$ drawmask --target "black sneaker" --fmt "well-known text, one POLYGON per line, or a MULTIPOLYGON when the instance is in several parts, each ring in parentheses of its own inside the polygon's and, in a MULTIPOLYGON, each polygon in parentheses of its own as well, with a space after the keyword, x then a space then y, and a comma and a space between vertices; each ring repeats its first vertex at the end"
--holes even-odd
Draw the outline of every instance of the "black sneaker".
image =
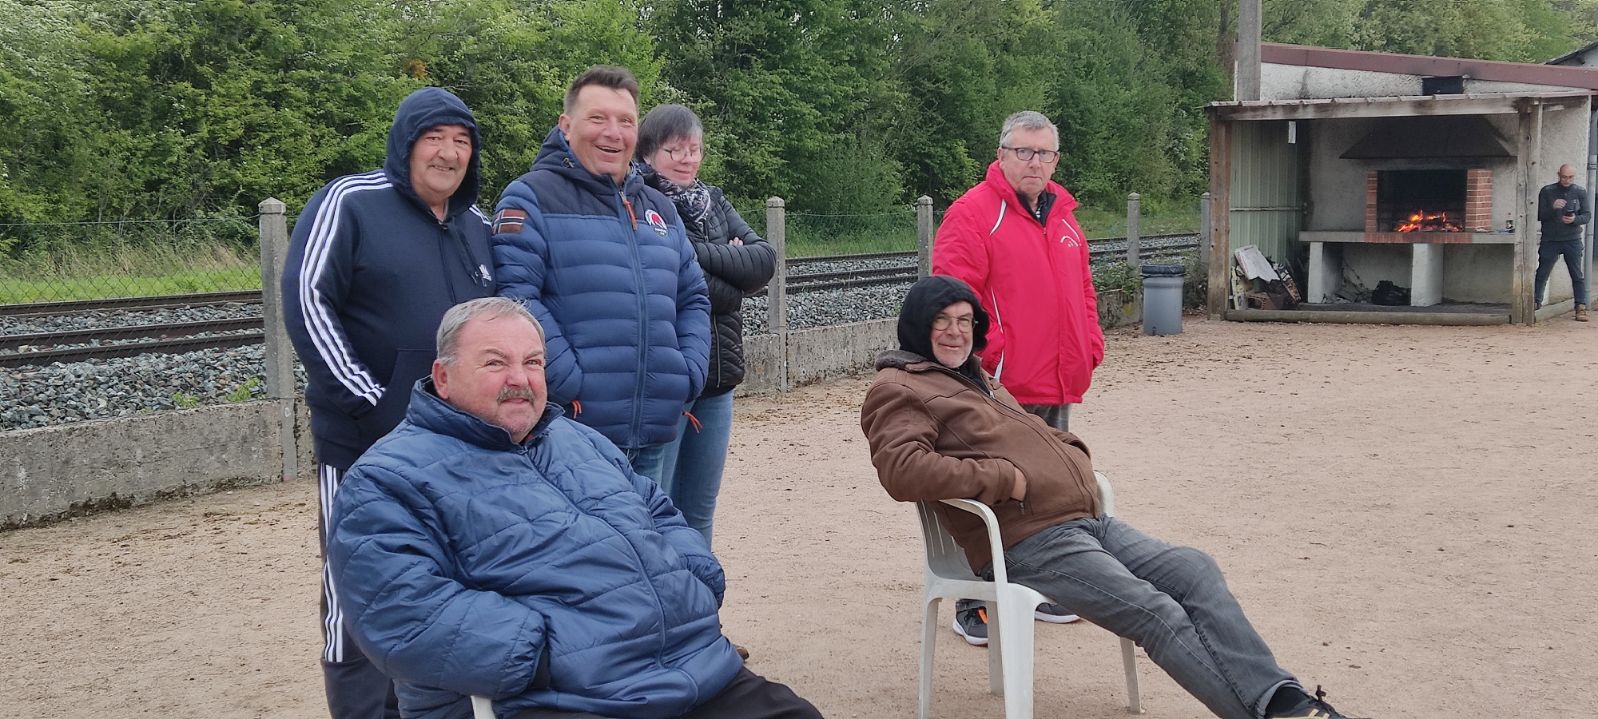
POLYGON ((1317 685, 1313 698, 1304 692, 1304 700, 1297 706, 1283 713, 1274 713, 1269 715, 1270 719, 1356 719, 1343 715, 1330 705, 1324 701, 1325 692, 1317 685))
POLYGON ((987 609, 981 602, 974 602, 967 606, 961 606, 957 605, 953 625, 954 632, 961 637, 969 644, 976 646, 986 646, 988 642, 987 609))
POLYGON ((1051 623, 1059 624, 1070 623, 1079 621, 1080 617, 1059 604, 1049 603, 1044 603, 1035 608, 1034 615, 1036 620, 1051 623))

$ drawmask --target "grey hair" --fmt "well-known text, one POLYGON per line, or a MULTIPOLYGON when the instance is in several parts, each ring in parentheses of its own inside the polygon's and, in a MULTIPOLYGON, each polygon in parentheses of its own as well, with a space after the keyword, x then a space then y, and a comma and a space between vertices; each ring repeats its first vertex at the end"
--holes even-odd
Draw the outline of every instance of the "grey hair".
POLYGON ((436 335, 437 359, 446 364, 452 364, 456 358, 456 345, 461 328, 475 318, 495 319, 510 316, 526 319, 535 329, 541 341, 545 341, 545 333, 541 325, 522 303, 512 299, 497 296, 473 299, 453 306, 444 314, 436 335))
POLYGON ((703 136, 703 126, 699 117, 688 107, 678 104, 665 104, 656 107, 646 114, 639 127, 635 156, 646 161, 661 147, 675 139, 692 139, 703 136))
POLYGON ((1049 130, 1054 138, 1054 147, 1049 149, 1059 150, 1059 133, 1057 128, 1044 114, 1034 111, 1027 110, 1017 112, 1011 115, 1004 121, 999 138, 999 147, 1007 147, 1012 133, 1019 129, 1035 131, 1045 129, 1049 130))

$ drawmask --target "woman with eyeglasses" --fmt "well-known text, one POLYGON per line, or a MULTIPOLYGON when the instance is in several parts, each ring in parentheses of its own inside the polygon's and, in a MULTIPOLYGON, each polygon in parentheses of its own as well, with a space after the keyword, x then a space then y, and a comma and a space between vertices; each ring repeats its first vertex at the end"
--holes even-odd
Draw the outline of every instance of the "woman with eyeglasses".
POLYGON ((711 541, 713 515, 721 481, 733 416, 732 391, 744 376, 741 309, 744 296, 762 289, 773 276, 776 259, 773 248, 750 228, 719 188, 697 179, 704 153, 702 123, 692 110, 679 104, 665 104, 650 111, 640 123, 637 150, 639 169, 647 184, 673 200, 683 221, 708 285, 712 314, 711 361, 705 391, 687 407, 676 442, 666 451, 664 476, 656 478, 684 516, 686 523, 711 541))

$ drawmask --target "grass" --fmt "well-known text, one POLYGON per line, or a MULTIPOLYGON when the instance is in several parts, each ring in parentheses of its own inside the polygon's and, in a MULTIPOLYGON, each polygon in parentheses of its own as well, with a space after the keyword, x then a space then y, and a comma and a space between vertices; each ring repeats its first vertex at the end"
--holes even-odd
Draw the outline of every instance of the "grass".
MULTIPOLYGON (((916 250, 916 228, 913 208, 906 207, 900 210, 872 215, 835 216, 789 212, 787 222, 787 256, 791 258, 882 252, 907 252, 916 250)), ((1151 202, 1143 208, 1139 218, 1140 236, 1197 232, 1200 217, 1196 202, 1190 207, 1151 202)), ((1075 211, 1079 223, 1091 239, 1108 239, 1125 237, 1126 223, 1125 207, 1112 209, 1084 206, 1075 211)), ((934 212, 934 223, 941 222, 943 211, 934 212)), ((754 226, 764 235, 763 222, 754 226)))
MULTIPOLYGON (((190 241, 181 243, 101 244, 86 248, 74 246, 9 257, 0 255, 0 304, 11 304, 259 289, 259 260, 255 249, 217 241, 190 241)), ((874 214, 835 215, 789 212, 787 222, 787 255, 794 258, 826 255, 915 251, 917 238, 914 208, 905 205, 874 214)), ((1186 203, 1147 201, 1140 217, 1140 235, 1197 231, 1199 216, 1196 202, 1186 203)), ((1124 237, 1126 223, 1125 206, 1112 208, 1083 206, 1075 210, 1078 220, 1090 238, 1124 237)), ((764 208, 742 214, 764 236, 764 208)), ((934 222, 941 222, 943 212, 934 213, 934 222)))
POLYGON ((126 246, 114 248, 69 248, 0 260, 0 304, 10 304, 148 296, 256 289, 260 287, 259 258, 251 249, 216 243, 181 248, 166 246, 126 246))

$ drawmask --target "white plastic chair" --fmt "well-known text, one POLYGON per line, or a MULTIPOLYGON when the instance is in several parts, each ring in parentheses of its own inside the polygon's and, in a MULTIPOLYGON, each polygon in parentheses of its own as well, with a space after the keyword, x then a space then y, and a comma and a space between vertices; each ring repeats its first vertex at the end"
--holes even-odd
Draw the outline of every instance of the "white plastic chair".
POLYGON ((492 706, 491 700, 487 697, 475 695, 471 697, 471 703, 473 711, 473 719, 497 719, 492 706))
MULTIPOLYGON (((971 570, 964 551, 956 544, 930 502, 917 502, 926 550, 922 653, 920 662, 919 719, 930 719, 935 642, 939 632, 938 607, 942 599, 983 599, 989 608, 988 645, 990 692, 1005 696, 1005 719, 1033 719, 1034 632, 1033 617, 1036 606, 1051 600, 1031 588, 1008 582, 997 520, 991 509, 981 503, 964 499, 947 499, 943 503, 982 517, 986 527, 995 581, 982 580, 971 570)), ((1120 639, 1128 696, 1128 712, 1142 714, 1133 641, 1120 639)), ((1095 472, 1105 515, 1113 513, 1113 492, 1104 474, 1095 472)))

